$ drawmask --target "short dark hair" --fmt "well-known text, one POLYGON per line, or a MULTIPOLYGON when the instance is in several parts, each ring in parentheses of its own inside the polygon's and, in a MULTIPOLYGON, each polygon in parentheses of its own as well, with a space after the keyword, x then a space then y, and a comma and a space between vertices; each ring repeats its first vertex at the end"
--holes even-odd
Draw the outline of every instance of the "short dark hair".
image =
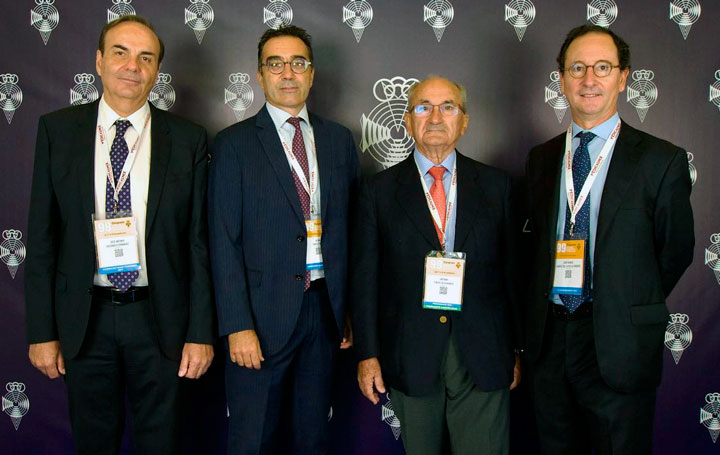
POLYGON ((107 32, 116 26, 126 22, 131 22, 140 24, 151 30, 158 40, 159 46, 158 64, 162 62, 164 55, 164 44, 158 35, 151 23, 146 19, 137 15, 124 15, 106 24, 103 28, 100 35, 98 45, 98 50, 104 55, 105 37, 107 32))
POLYGON ((270 39, 285 36, 295 37, 301 40, 306 46, 308 50, 308 55, 311 62, 313 62, 313 53, 311 43, 312 38, 305 29, 292 25, 285 25, 287 26, 282 26, 277 29, 269 29, 264 32, 259 41, 258 46, 258 70, 262 69, 262 53, 264 46, 270 39))
POLYGON ((567 50, 571 43, 577 38, 590 33, 599 33, 609 35, 612 39, 617 49, 620 71, 630 67, 630 52, 629 45, 619 36, 609 29, 597 25, 585 24, 574 28, 568 33, 557 57, 558 68, 561 74, 565 72, 565 59, 567 50))

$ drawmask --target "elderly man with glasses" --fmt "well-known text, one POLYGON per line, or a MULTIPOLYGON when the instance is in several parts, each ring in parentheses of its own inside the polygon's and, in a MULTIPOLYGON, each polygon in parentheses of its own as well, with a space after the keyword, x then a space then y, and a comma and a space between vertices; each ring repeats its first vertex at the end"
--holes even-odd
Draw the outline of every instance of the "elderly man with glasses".
POLYGON ((509 439, 509 390, 516 387, 520 378, 518 356, 512 351, 521 347, 515 291, 515 225, 513 221, 511 180, 504 172, 463 156, 455 147, 468 128, 466 89, 445 78, 431 77, 411 87, 405 126, 417 144, 406 160, 369 178, 361 187, 353 229, 349 301, 359 362, 357 376, 362 394, 375 405, 387 391, 401 424, 403 443, 408 454, 473 454, 508 454, 509 439))
POLYGON ((526 321, 529 367, 542 450, 547 454, 650 454, 656 387, 660 384, 664 335, 668 317, 665 300, 692 260, 694 241, 692 212, 689 199, 691 186, 686 151, 633 128, 621 120, 617 112, 617 96, 625 90, 630 64, 629 45, 613 32, 600 26, 584 25, 569 31, 558 57, 561 86, 572 111, 572 123, 564 133, 530 151, 527 164, 534 263, 526 321))
POLYGON ((338 348, 349 347, 350 339, 343 329, 346 288, 348 211, 359 175, 356 149, 349 129, 308 112, 306 102, 315 73, 310 36, 300 27, 289 26, 264 32, 258 45, 258 78, 267 102, 257 115, 219 132, 210 170, 209 201, 210 250, 220 334, 226 337, 226 390, 229 413, 229 454, 281 453, 314 454, 327 452, 327 426, 335 358, 338 348))

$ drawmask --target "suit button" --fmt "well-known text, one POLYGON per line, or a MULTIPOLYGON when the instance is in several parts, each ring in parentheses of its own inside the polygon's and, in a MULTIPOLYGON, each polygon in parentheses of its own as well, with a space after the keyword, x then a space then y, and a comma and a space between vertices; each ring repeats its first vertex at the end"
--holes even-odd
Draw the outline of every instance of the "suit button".
POLYGON ((93 288, 91 287, 90 286, 87 290, 87 294, 88 294, 92 295, 93 291, 93 288))
POLYGON ((298 235, 297 237, 297 241, 300 243, 302 243, 304 240, 305 239, 303 235, 298 235))
POLYGON ((301 274, 296 274, 295 276, 295 280, 298 281, 302 281, 304 280, 304 276, 301 274))
POLYGON ((439 321, 444 324, 446 323, 448 319, 445 315, 439 317, 439 321))

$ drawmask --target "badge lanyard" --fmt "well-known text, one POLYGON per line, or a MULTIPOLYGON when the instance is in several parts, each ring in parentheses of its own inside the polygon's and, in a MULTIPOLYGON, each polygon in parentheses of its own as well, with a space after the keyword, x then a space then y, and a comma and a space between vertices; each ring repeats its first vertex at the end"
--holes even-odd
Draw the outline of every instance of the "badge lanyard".
MULTIPOLYGON (((278 132, 281 139, 281 142, 287 158, 306 192, 311 196, 316 192, 318 182, 317 169, 310 171, 309 160, 308 163, 308 170, 310 173, 310 179, 309 184, 305 174, 290 146, 284 141, 282 133, 278 128, 278 132)), ((316 163, 314 133, 311 131, 309 132, 313 158, 316 163)), ((317 165, 313 167, 317 168, 317 165)))
POLYGON ((105 131, 101 124, 97 125, 99 135, 101 143, 107 151, 108 158, 105 163, 107 178, 113 190, 113 197, 116 208, 119 201, 119 194, 127 180, 137 155, 136 151, 146 130, 151 117, 149 111, 145 119, 142 130, 131 148, 130 148, 117 183, 115 181, 110 160, 110 149, 105 138, 105 131))
MULTIPOLYGON (((439 212, 433 200, 421 171, 416 161, 417 168, 420 175, 420 179, 426 199, 427 204, 433 219, 442 235, 442 248, 444 252, 447 240, 446 231, 442 225, 440 218, 439 212)), ((453 167, 449 198, 447 199, 446 215, 445 219, 447 224, 457 195, 457 175, 456 162, 453 167)))
POLYGON ((564 158, 566 176, 565 180, 566 186, 567 201, 571 216, 570 220, 571 232, 574 226, 576 217, 586 200, 592 186, 607 156, 616 142, 621 126, 621 122, 619 118, 617 123, 611 134, 594 163, 576 200, 575 193, 572 172, 572 155, 571 151, 572 133, 572 125, 569 125, 566 136, 566 148, 564 158))

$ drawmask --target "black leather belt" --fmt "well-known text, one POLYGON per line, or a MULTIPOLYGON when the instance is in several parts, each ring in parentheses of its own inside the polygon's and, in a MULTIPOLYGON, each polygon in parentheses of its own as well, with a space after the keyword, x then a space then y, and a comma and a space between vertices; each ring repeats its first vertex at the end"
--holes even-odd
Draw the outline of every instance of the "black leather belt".
POLYGON ((308 290, 316 291, 326 289, 327 285, 326 286, 326 281, 324 278, 321 278, 311 281, 310 286, 308 290))
POLYGON ((592 301, 587 301, 582 304, 573 312, 569 312, 565 306, 557 304, 553 302, 549 302, 550 310, 556 319, 564 321, 572 321, 592 318, 593 308, 592 301))
POLYGON ((143 287, 132 287, 124 292, 107 287, 95 286, 93 288, 93 297, 96 298, 111 302, 114 304, 121 305, 143 300, 147 300, 149 296, 149 290, 147 286, 143 287))

